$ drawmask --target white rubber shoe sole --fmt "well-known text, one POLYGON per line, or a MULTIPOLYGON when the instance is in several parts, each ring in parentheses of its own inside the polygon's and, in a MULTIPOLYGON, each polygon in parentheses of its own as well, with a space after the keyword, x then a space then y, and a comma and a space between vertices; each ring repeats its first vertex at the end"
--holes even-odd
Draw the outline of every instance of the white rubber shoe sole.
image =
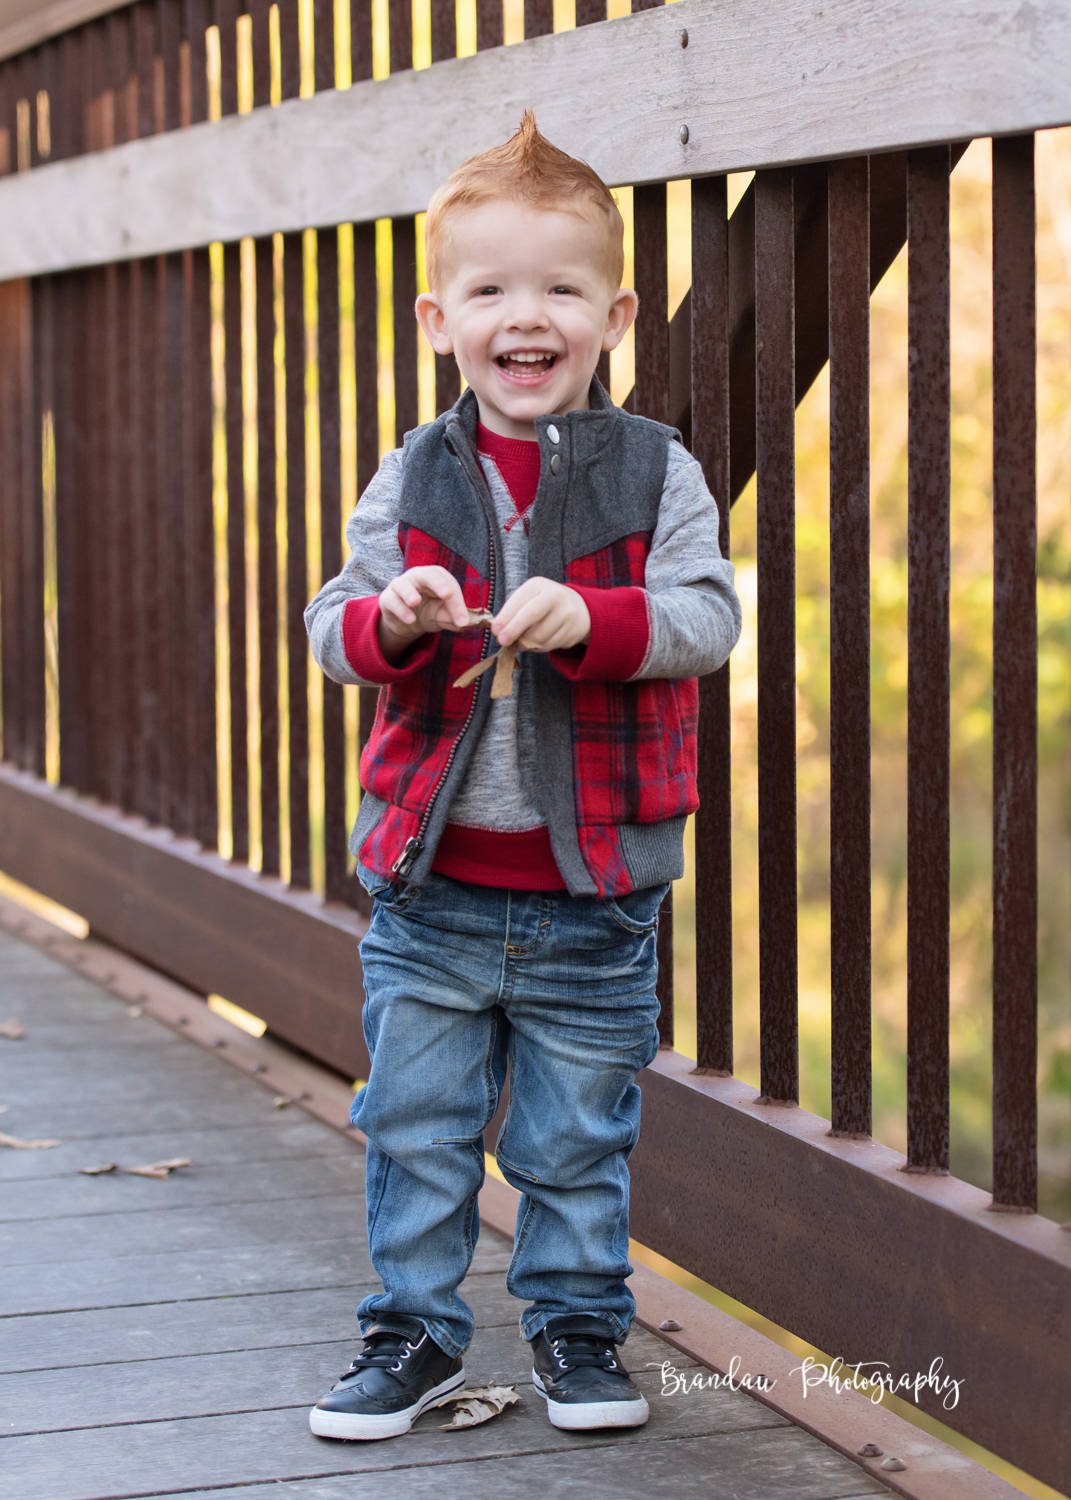
POLYGON ((401 1435, 409 1431, 413 1423, 424 1411, 446 1403, 465 1383, 465 1373, 461 1370, 427 1392, 413 1405, 396 1413, 373 1414, 345 1413, 315 1407, 310 1411, 309 1424, 311 1431, 318 1436, 344 1440, 377 1440, 401 1435))
POLYGON ((543 1386, 539 1373, 533 1368, 532 1377, 534 1389, 547 1401, 548 1418, 553 1426, 566 1430, 584 1430, 604 1428, 625 1428, 642 1426, 648 1421, 650 1407, 642 1394, 634 1400, 579 1403, 564 1403, 553 1400, 543 1386))

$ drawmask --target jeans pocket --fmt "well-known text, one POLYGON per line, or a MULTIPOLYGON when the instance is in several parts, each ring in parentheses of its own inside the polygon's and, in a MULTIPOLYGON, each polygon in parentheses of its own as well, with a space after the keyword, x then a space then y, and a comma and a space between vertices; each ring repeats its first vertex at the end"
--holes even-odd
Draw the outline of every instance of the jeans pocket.
POLYGON ((614 897, 601 898, 599 902, 619 926, 633 935, 641 935, 657 929, 659 913, 664 899, 670 888, 668 882, 656 885, 614 897))
POLYGON ((410 905, 419 890, 416 886, 392 881, 360 864, 357 867, 357 876, 365 890, 375 903, 391 913, 400 913, 410 905))

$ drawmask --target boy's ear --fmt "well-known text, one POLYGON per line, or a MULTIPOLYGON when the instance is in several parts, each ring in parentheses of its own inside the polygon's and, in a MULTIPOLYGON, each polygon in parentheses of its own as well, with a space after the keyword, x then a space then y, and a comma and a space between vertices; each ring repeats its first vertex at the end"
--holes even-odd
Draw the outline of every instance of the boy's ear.
POLYGON ((617 347, 633 323, 638 311, 638 296, 632 288, 623 288, 618 290, 610 306, 602 343, 602 349, 607 352, 617 347))
POLYGON ((423 293, 416 299, 415 314, 425 335, 435 352, 442 354, 452 353, 452 341, 446 329, 444 308, 432 293, 423 293))

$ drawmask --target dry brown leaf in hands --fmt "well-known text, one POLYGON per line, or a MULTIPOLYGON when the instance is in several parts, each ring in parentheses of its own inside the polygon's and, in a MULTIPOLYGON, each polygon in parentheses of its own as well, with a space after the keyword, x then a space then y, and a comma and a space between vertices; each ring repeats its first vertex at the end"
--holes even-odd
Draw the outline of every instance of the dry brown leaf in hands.
POLYGON ((486 671, 494 667, 494 676, 490 695, 493 700, 511 696, 513 689, 512 681, 513 673, 519 666, 517 658, 520 648, 520 644, 515 642, 486 657, 462 674, 451 685, 456 688, 468 686, 486 671))
POLYGON ((451 1403, 454 1407, 453 1421, 440 1425, 440 1430, 454 1430, 478 1425, 491 1419, 511 1404, 520 1403, 520 1397, 513 1386, 488 1386, 488 1387, 464 1390, 451 1397, 451 1403))

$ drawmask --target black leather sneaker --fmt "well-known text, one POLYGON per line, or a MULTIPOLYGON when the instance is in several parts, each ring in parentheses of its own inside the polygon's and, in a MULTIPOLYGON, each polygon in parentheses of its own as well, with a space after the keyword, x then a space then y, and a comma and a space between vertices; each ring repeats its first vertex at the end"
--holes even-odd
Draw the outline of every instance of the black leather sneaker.
POLYGON ((404 1434, 423 1411, 448 1401, 463 1385, 465 1377, 461 1358, 448 1355, 433 1340, 417 1318, 397 1316, 371 1326, 363 1336, 363 1349, 332 1389, 310 1412, 310 1430, 319 1436, 349 1440, 380 1439, 404 1434))
POLYGON ((587 1315, 564 1315, 551 1319, 532 1341, 534 1388, 546 1399, 550 1423, 558 1428, 574 1430, 642 1426, 649 1418, 648 1402, 632 1383, 617 1357, 617 1348, 604 1323, 587 1315))

